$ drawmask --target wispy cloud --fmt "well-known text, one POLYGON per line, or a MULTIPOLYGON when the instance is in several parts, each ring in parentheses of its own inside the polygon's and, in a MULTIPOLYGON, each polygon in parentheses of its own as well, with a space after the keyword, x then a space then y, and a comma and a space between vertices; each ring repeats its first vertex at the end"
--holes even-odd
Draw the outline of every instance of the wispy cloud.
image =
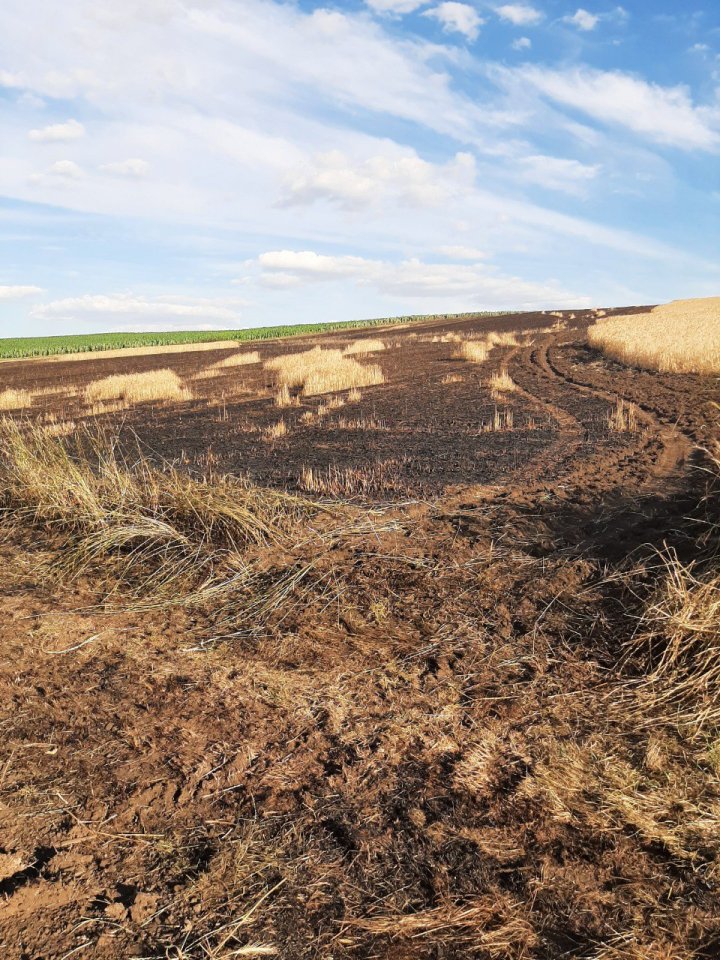
POLYGON ((41 287, 29 285, 0 285, 0 301, 11 301, 23 299, 38 295, 44 292, 41 287))
POLYGON ((358 163, 339 150, 315 158, 287 177, 280 204, 286 206, 298 206, 325 200, 348 210, 359 209, 391 203, 416 207, 435 206, 471 188, 475 177, 475 159, 470 153, 459 153, 446 164, 433 164, 423 160, 413 153, 406 152, 398 156, 375 156, 358 163))
POLYGON ((531 5, 519 3, 521 4, 505 4, 495 8, 496 12, 500 18, 518 26, 530 26, 538 24, 543 20, 544 16, 543 12, 531 5))
POLYGON ((599 15, 593 14, 580 7, 576 12, 563 18, 564 22, 574 26, 583 31, 593 31, 601 19, 599 15))
POLYGON ((463 35, 472 41, 476 39, 482 26, 485 21, 481 18, 473 7, 465 3, 455 2, 449 0, 423 13, 424 16, 437 20, 446 32, 450 33, 455 32, 463 35))
POLYGON ((73 119, 70 119, 63 123, 52 124, 43 128, 35 129, 31 129, 28 134, 28 139, 37 142, 66 142, 76 140, 82 138, 85 134, 85 127, 79 122, 73 119))
POLYGON ((463 264, 423 262, 415 258, 396 263, 353 256, 329 256, 310 251, 281 250, 264 253, 256 260, 260 271, 260 282, 272 287, 292 287, 349 280, 361 286, 370 286, 385 294, 407 300, 421 300, 429 298, 466 296, 468 303, 480 301, 495 307, 518 303, 528 308, 549 303, 560 303, 579 306, 589 304, 588 298, 566 290, 555 282, 538 283, 528 282, 517 277, 503 274, 482 262, 463 264))
POLYGON ((717 150, 720 145, 720 115, 715 111, 695 105, 686 86, 663 87, 627 73, 616 71, 605 71, 584 67, 556 70, 529 65, 515 69, 515 75, 549 99, 582 112, 599 121, 624 127, 637 135, 684 150, 717 150))
POLYGON ((207 321, 230 323, 239 322, 240 310, 235 305, 243 302, 209 298, 181 298, 176 295, 145 297, 129 293, 115 294, 91 294, 54 300, 36 307, 31 316, 40 319, 90 321, 108 319, 111 325, 131 323, 140 318, 152 320, 160 318, 173 323, 207 321))

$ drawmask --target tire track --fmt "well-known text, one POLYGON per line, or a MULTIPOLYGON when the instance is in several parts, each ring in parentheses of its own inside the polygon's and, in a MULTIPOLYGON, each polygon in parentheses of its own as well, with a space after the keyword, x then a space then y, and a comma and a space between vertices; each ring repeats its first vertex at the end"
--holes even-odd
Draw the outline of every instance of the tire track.
POLYGON ((661 451, 648 478, 648 485, 662 479, 678 478, 684 472, 681 468, 687 463, 695 446, 692 437, 678 428, 661 422, 657 411, 648 403, 640 403, 627 397, 616 391, 610 392, 566 374, 554 363, 551 353, 552 346, 557 346, 557 338, 553 338, 543 344, 537 354, 539 363, 548 376, 567 385, 578 393, 603 399, 614 405, 621 398, 635 409, 638 420, 644 424, 647 431, 653 433, 661 445, 661 451))
POLYGON ((505 359, 521 396, 557 423, 558 437, 530 464, 509 476, 504 485, 473 490, 473 507, 466 502, 455 504, 455 519, 472 535, 480 535, 489 522, 497 538, 517 536, 518 530, 544 556, 567 550, 611 562, 623 560, 644 545, 675 543, 686 537, 684 519, 693 505, 688 460, 694 445, 691 437, 674 427, 662 424, 650 408, 632 402, 641 429, 614 443, 603 421, 622 394, 593 385, 579 384, 556 368, 550 352, 563 334, 547 337, 533 345, 513 351, 505 359))

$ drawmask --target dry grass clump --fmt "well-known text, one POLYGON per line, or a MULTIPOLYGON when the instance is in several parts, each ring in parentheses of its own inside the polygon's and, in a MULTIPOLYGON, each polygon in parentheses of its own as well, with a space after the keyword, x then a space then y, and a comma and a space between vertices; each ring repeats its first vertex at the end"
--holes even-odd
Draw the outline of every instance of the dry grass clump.
POLYGON ((351 403, 355 403, 360 401, 362 397, 361 391, 354 387, 348 391, 347 398, 347 402, 351 403))
POLYGON ((287 435, 288 429, 286 422, 283 419, 266 427, 264 431, 264 438, 269 441, 273 441, 281 438, 287 435))
POLYGON ((31 405, 33 398, 33 394, 29 391, 22 389, 19 390, 10 388, 0 392, 0 410, 8 410, 23 409, 31 405))
POLYGON ((455 358, 462 359, 472 362, 481 363, 487 360, 491 348, 486 342, 480 342, 466 341, 461 343, 453 355, 455 358))
POLYGON ((637 408, 632 404, 628 403, 622 398, 618 398, 615 407, 609 412, 607 417, 608 429, 612 432, 636 432, 638 428, 637 408))
POLYGON ((684 722, 689 729, 716 728, 720 723, 720 575, 715 564, 703 572, 695 563, 684 564, 672 552, 663 557, 665 573, 655 594, 648 605, 638 629, 629 644, 630 651, 648 665, 639 687, 650 697, 655 711, 659 709, 676 722, 684 722))
POLYGON ((282 408, 299 405, 299 398, 291 396, 289 389, 285 383, 277 390, 274 399, 275 406, 282 408))
POLYGON ((354 341, 344 348, 344 355, 365 355, 370 353, 383 351, 387 348, 385 344, 381 339, 366 338, 368 339, 354 341))
POLYGON ((720 442, 716 441, 707 451, 707 471, 711 477, 706 502, 709 506, 702 536, 697 545, 697 558, 691 561, 681 560, 675 551, 669 548, 660 553, 661 573, 655 589, 646 604, 638 625, 626 645, 630 663, 636 665, 639 675, 636 685, 640 699, 638 718, 640 724, 655 722, 661 717, 674 728, 683 728, 683 736, 709 730, 716 739, 709 751, 711 765, 714 750, 717 768, 720 772, 720 740, 716 737, 720 722, 720 545, 717 540, 720 529, 717 513, 717 495, 720 484, 720 442))
POLYGON ((224 358, 213 365, 210 369, 216 370, 254 364, 260 362, 261 358, 258 351, 250 351, 242 353, 236 353, 224 358))
POLYGON ((342 408, 345 404, 345 400, 339 396, 330 396, 326 402, 319 405, 317 411, 318 417, 322 417, 332 410, 342 408))
POLYGON ((445 375, 441 378, 441 383, 447 385, 455 383, 463 382, 464 379, 462 375, 450 373, 445 375))
POLYGON ((517 334, 514 332, 499 332, 491 331, 486 335, 485 339, 489 347, 498 346, 518 346, 519 342, 517 334))
POLYGON ((169 369, 133 374, 122 374, 114 375, 92 382, 86 387, 84 396, 87 403, 94 404, 106 401, 120 401, 128 405, 145 402, 166 400, 185 401, 192 398, 191 392, 183 386, 182 382, 176 373, 169 369))
POLYGON ((499 373, 492 374, 489 381, 489 385, 491 390, 491 394, 494 398, 508 392, 513 392, 517 390, 517 386, 508 372, 506 368, 502 368, 499 373))
POLYGON ((327 350, 317 347, 308 351, 276 357, 266 362, 264 367, 274 372, 279 384, 289 387, 301 387, 304 394, 309 396, 384 383, 385 379, 381 368, 377 365, 363 365, 336 349, 327 350))
POLYGON ((181 586, 189 590, 242 589, 252 575, 242 557, 248 547, 289 542, 299 519, 317 514, 317 507, 296 497, 228 478, 193 479, 172 468, 158 470, 137 454, 129 463, 119 454, 117 437, 105 433, 84 431, 72 447, 53 435, 54 431, 5 419, 0 421, 0 501, 7 519, 46 526, 62 534, 65 542, 55 569, 64 575, 77 575, 89 569, 111 574, 146 597, 176 591, 181 586))
POLYGON ((594 325, 588 330, 588 342, 613 359, 627 364, 670 373, 696 373, 711 375, 720 373, 720 298, 675 301, 655 308, 647 314, 612 317, 594 325))
POLYGON ((511 959, 531 956, 530 951, 540 943, 539 937, 518 902, 508 895, 497 893, 473 899, 464 903, 443 902, 430 909, 412 913, 383 915, 349 922, 348 927, 364 930, 380 937, 387 937, 396 942, 424 940, 442 944, 444 951, 462 951, 462 955, 511 959))

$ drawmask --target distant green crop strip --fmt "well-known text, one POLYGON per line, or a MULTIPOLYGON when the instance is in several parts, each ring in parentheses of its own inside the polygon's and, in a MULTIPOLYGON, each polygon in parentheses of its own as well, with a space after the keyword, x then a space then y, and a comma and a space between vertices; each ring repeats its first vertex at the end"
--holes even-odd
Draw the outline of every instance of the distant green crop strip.
POLYGON ((212 342, 225 340, 240 341, 253 341, 304 335, 338 330, 380 326, 427 320, 459 319, 469 317, 491 317, 505 315, 510 311, 476 311, 471 313, 406 316, 365 320, 276 326, 235 330, 171 332, 163 333, 114 333, 27 338, 10 338, 0 339, 0 359, 14 359, 142 347, 212 342))

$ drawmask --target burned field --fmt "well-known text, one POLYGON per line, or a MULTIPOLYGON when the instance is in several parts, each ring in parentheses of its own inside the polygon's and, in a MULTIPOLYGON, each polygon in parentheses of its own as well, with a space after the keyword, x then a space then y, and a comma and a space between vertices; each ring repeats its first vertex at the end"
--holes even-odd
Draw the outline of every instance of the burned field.
POLYGON ((2 363, 0 459, 3 561, 0 796, 0 955, 16 960, 262 957, 296 960, 453 960, 458 959, 709 960, 720 953, 720 763, 717 376, 642 371, 606 357, 586 342, 591 313, 435 322, 215 350, 2 363))

